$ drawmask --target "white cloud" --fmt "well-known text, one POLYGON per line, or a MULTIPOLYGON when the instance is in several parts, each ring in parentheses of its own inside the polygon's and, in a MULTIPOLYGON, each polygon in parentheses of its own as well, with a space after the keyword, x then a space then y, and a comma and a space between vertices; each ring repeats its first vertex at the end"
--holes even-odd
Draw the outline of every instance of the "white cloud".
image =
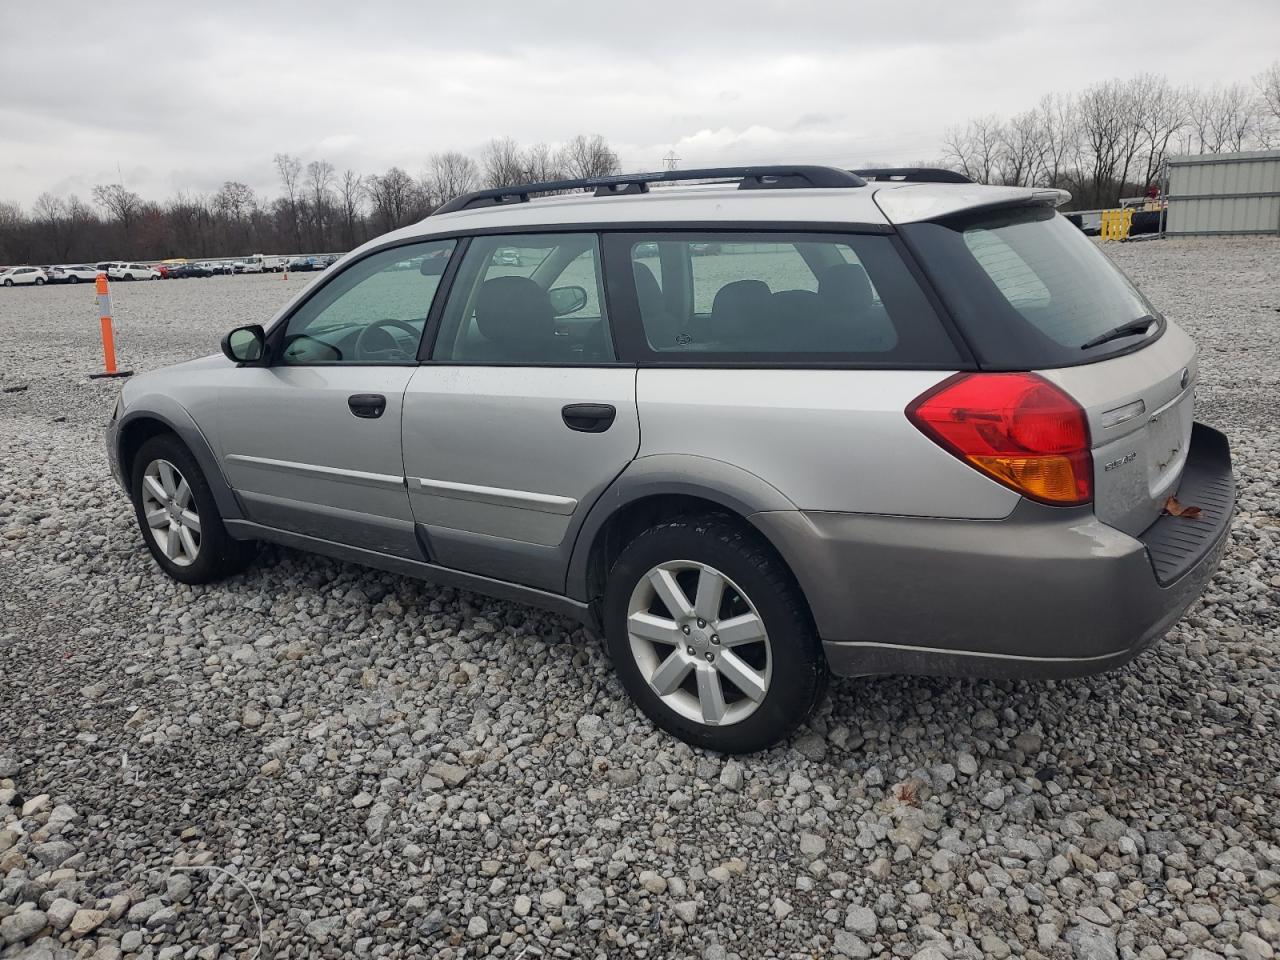
POLYGON ((895 4, 790 0, 786 4, 715 0, 691 4, 510 3, 499 0, 463 5, 315 0, 304 6, 191 4, 172 14, 107 18, 98 3, 62 4, 60 19, 87 25, 83 31, 51 30, 43 7, 10 11, 0 38, 0 198, 29 202, 43 190, 81 193, 118 176, 148 197, 215 189, 223 179, 240 179, 268 195, 277 191, 271 157, 281 151, 371 173, 397 163, 416 175, 431 151, 476 149, 493 135, 559 143, 579 132, 602 133, 617 147, 628 169, 655 168, 673 148, 685 166, 737 162, 907 162, 937 156, 944 128, 975 115, 1023 110, 1046 92, 1078 89, 1095 80, 1143 71, 1166 72, 1176 82, 1243 81, 1277 57, 1280 3, 1264 0, 1208 5, 1195 0, 1170 0, 1159 9, 1102 0, 895 4))

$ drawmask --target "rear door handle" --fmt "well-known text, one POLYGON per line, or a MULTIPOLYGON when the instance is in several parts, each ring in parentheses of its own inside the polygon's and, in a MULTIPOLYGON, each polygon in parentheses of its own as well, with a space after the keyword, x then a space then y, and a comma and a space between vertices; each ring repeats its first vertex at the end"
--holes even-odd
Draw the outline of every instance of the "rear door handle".
POLYGON ((614 405, 604 404, 580 403, 567 405, 562 408, 562 417, 566 426, 575 431, 591 433, 598 433, 607 431, 617 417, 614 405))
POLYGON ((357 417, 369 419, 375 419, 381 417, 386 408, 386 397, 379 394, 355 394, 348 397, 348 406, 352 413, 357 417))

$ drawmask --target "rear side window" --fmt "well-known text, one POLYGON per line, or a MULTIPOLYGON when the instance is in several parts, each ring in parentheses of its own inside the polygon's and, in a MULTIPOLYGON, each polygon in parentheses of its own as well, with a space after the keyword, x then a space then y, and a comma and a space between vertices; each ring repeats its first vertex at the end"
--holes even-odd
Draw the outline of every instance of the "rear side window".
POLYGON ((961 356, 890 237, 864 234, 682 233, 621 233, 608 236, 611 284, 616 282, 614 270, 633 282, 640 329, 627 331, 639 357, 670 362, 841 362, 944 367, 961 363, 961 356))
POLYGON ((913 244, 983 366, 1004 369, 1035 369, 1091 362, 1138 346, 1159 334, 1162 325, 1083 350, 1083 346, 1106 331, 1146 316, 1158 316, 1152 306, 1097 247, 1066 219, 1045 206, 963 216, 938 222, 904 225, 900 231, 913 244))

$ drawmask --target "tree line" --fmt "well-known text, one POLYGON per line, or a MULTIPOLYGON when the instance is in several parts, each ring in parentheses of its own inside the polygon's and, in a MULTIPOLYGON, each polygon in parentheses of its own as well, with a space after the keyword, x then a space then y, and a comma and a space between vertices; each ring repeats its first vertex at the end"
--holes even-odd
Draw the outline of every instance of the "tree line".
POLYGON ((1114 206, 1121 197, 1142 196, 1161 175, 1162 165, 1168 156, 1246 151, 1280 145, 1280 64, 1279 60, 1249 82, 1203 88, 1173 86, 1165 77, 1148 74, 1096 83, 1073 95, 1048 94, 1035 107, 1008 118, 986 115, 947 130, 944 140, 944 163, 981 183, 1048 186, 1070 190, 1076 210, 1114 206))
POLYGON ((74 194, 64 198, 43 192, 27 210, 17 203, 0 201, 0 264, 89 262, 107 256, 122 259, 152 261, 179 256, 193 258, 245 255, 252 252, 285 253, 346 251, 377 235, 420 220, 446 201, 476 189, 531 182, 604 176, 620 172, 618 155, 601 135, 578 135, 556 150, 543 142, 524 148, 509 136, 490 140, 475 158, 453 150, 430 155, 418 177, 395 165, 383 173, 364 175, 350 168, 339 172, 332 163, 280 153, 273 158, 280 194, 264 198, 243 182, 227 181, 212 195, 184 191, 163 202, 149 201, 119 182, 93 186, 89 202, 74 194))
MULTIPOLYGON (((0 263, 55 263, 93 260, 104 256, 140 260, 348 250, 380 234, 417 221, 450 199, 474 189, 562 179, 602 176, 621 172, 618 155, 601 135, 579 135, 557 149, 545 143, 523 146, 509 136, 490 140, 474 157, 452 150, 431 155, 416 176, 396 165, 377 175, 337 169, 329 161, 276 153, 272 161, 280 185, 277 196, 263 197, 243 182, 227 181, 212 195, 185 191, 163 202, 149 201, 119 182, 95 185, 88 199, 42 193, 29 208, 0 200, 0 263)), ((1071 191, 1076 210, 1114 205, 1120 197, 1141 195, 1158 179, 1165 158, 1176 154, 1229 152, 1280 145, 1280 64, 1279 60, 1251 82, 1204 88, 1178 88, 1161 76, 1148 74, 1096 83, 1073 95, 1050 94, 1029 110, 1008 118, 983 116, 946 131, 939 163, 982 183, 1055 186, 1071 191)))

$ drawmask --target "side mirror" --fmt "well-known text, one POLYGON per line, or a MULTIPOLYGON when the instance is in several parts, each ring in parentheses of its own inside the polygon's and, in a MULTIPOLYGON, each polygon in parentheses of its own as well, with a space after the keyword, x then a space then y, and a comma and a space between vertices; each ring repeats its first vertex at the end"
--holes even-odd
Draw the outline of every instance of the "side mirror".
POLYGON ((254 324, 232 330, 222 338, 221 345, 222 352, 231 360, 239 365, 259 362, 265 357, 266 351, 265 331, 261 325, 254 324))
POLYGON ((588 303, 588 295, 584 287, 577 285, 569 285, 549 289, 548 294, 555 317, 564 316, 581 310, 588 303))

